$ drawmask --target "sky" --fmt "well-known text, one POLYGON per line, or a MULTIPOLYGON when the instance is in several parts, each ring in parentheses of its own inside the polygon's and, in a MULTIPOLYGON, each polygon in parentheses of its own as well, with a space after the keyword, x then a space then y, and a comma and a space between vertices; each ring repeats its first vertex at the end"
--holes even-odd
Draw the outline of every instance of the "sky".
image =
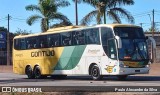
MULTIPOLYGON (((25 6, 32 4, 33 4, 37 5, 38 1, 39 0, 0 0, 0 27, 5 27, 6 29, 8 24, 7 17, 8 13, 11 17, 9 26, 10 32, 12 32, 13 33, 19 29, 24 30, 30 31, 33 33, 40 33, 41 31, 40 25, 40 21, 38 21, 31 26, 27 25, 26 20, 29 16, 36 14, 38 13, 34 12, 28 11, 25 10, 25 6)), ((160 0, 134 0, 135 2, 135 4, 130 6, 121 6, 124 8, 128 11, 134 16, 135 20, 135 25, 139 25, 139 27, 141 22, 142 24, 142 26, 144 30, 148 30, 151 26, 151 22, 153 18, 152 15, 153 8, 155 11, 155 20, 157 28, 159 28, 160 30, 160 0)), ((73 0, 67 0, 72 4, 68 7, 62 8, 59 9, 59 13, 60 12, 67 16, 74 25, 75 23, 75 7, 73 2, 71 1, 73 0)), ((91 6, 83 3, 82 4, 78 4, 78 16, 79 22, 85 15, 95 9, 91 6)), ((108 18, 107 19, 107 23, 113 23, 113 21, 108 18)), ((124 24, 128 24, 128 22, 123 19, 122 18, 122 23, 124 24)), ((94 18, 91 24, 96 24, 96 20, 94 18)), ((58 23, 57 21, 53 21, 53 23, 58 23)))

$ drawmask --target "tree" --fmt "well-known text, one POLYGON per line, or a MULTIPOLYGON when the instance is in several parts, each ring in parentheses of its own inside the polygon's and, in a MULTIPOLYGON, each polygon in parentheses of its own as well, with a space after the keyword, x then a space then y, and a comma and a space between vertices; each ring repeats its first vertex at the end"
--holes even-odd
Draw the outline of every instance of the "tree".
POLYGON ((8 31, 7 28, 4 27, 0 27, 0 31, 8 32, 6 31, 8 31))
POLYGON ((64 22, 57 23, 52 25, 51 28, 55 28, 60 27, 68 26, 72 25, 72 23, 63 21, 64 22))
POLYGON ((64 0, 39 0, 39 4, 37 5, 29 5, 25 7, 27 11, 35 11, 39 13, 40 14, 36 14, 31 16, 27 19, 27 23, 28 25, 32 25, 34 23, 38 20, 41 20, 41 30, 44 32, 48 30, 49 28, 49 23, 50 23, 54 20, 60 20, 62 22, 66 22, 70 23, 69 19, 64 15, 62 13, 58 12, 58 9, 61 7, 65 7, 70 5, 70 3, 68 1, 64 0))
MULTIPOLYGON (((132 15, 125 9, 120 7, 120 6, 125 5, 133 5, 134 3, 134 1, 132 0, 82 0, 80 1, 88 4, 94 7, 96 9, 94 10, 89 13, 81 20, 81 24, 84 25, 86 25, 90 23, 93 18, 94 17, 96 16, 97 25, 98 24, 102 23, 102 17, 103 19, 104 25, 106 22, 106 15, 111 19, 115 21, 113 22, 121 23, 121 17, 125 18, 129 21, 127 22, 134 23, 134 19, 132 15)), ((72 0, 74 1, 76 0, 72 0)))
POLYGON ((145 31, 150 32, 154 32, 152 31, 156 32, 159 32, 160 31, 158 27, 157 26, 156 24, 153 31, 153 26, 147 30, 145 31))
POLYGON ((29 31, 20 29, 19 27, 17 31, 16 29, 16 32, 14 34, 15 36, 20 35, 25 35, 32 34, 31 30, 29 31))

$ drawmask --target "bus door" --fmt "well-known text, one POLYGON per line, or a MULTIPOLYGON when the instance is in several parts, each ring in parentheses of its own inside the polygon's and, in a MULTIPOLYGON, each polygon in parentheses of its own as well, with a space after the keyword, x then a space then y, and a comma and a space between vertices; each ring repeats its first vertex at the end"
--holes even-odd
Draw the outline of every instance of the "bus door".
POLYGON ((115 42, 116 42, 114 38, 113 32, 111 28, 103 27, 101 27, 101 37, 103 49, 107 57, 104 57, 101 59, 103 64, 102 63, 102 67, 106 67, 105 68, 104 74, 107 70, 107 74, 109 74, 113 72, 113 68, 115 67, 115 63, 117 58, 117 54, 115 42), (104 61, 105 59, 105 63, 104 61))
POLYGON ((107 68, 107 72, 111 74, 112 73, 116 73, 117 69, 116 71, 117 64, 118 66, 117 61, 117 52, 116 45, 116 41, 113 37, 112 39, 109 39, 108 42, 108 55, 107 53, 108 57, 108 61, 109 63, 107 68))

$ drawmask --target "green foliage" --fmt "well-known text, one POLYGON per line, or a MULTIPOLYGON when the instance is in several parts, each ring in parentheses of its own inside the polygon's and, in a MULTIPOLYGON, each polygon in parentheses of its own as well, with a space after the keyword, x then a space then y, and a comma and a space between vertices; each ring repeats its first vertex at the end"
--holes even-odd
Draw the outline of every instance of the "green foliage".
MULTIPOLYGON (((102 18, 104 23, 106 22, 106 16, 107 16, 115 22, 120 23, 121 23, 121 17, 125 18, 127 20, 129 21, 127 22, 134 23, 134 19, 132 15, 129 13, 131 12, 129 12, 123 8, 121 8, 121 6, 126 5, 133 5, 134 3, 134 1, 132 0, 80 0, 80 1, 88 4, 94 7, 96 9, 94 10, 89 13, 81 20, 81 24, 83 25, 87 25, 88 24, 92 21, 93 17, 96 17, 97 24, 103 23, 102 22, 102 18)), ((74 1, 76 0, 72 0, 74 1)))
POLYGON ((0 27, 0 31, 4 31, 7 32, 7 28, 3 27, 0 27))
MULTIPOLYGON (((159 32, 160 31, 159 28, 155 27, 154 30, 154 32, 159 32)), ((149 32, 152 32, 153 31, 152 27, 147 30, 145 31, 149 32)))
POLYGON ((20 35, 25 35, 32 34, 31 30, 29 31, 20 29, 19 27, 17 31, 16 29, 16 32, 14 34, 15 36, 20 35))
MULTIPOLYGON (((30 25, 34 24, 35 22, 40 20, 41 22, 41 30, 44 32, 48 30, 49 28, 49 23, 52 24, 50 23, 54 20, 60 20, 62 22, 66 22, 71 23, 68 18, 64 15, 62 13, 58 12, 58 9, 62 7, 66 7, 70 5, 70 3, 68 1, 64 0, 39 0, 39 1, 38 5, 29 5, 25 7, 27 11, 35 11, 39 13, 34 15, 33 15, 28 18, 27 20, 27 24, 30 25)), ((62 24, 61 22, 60 24, 62 24)))

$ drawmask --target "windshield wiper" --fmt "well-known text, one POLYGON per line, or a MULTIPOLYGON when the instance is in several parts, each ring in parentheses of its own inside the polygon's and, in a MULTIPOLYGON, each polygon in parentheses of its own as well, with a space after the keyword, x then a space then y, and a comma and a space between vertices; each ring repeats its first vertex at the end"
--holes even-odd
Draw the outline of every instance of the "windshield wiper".
POLYGON ((129 55, 132 57, 133 57, 135 53, 136 59, 138 59, 138 54, 140 57, 140 59, 145 59, 145 58, 141 51, 139 47, 138 42, 135 42, 133 39, 134 48, 133 52, 129 55))
POLYGON ((138 42, 137 41, 136 45, 138 49, 138 52, 142 59, 146 59, 145 58, 143 54, 140 49, 138 44, 140 43, 138 42))

